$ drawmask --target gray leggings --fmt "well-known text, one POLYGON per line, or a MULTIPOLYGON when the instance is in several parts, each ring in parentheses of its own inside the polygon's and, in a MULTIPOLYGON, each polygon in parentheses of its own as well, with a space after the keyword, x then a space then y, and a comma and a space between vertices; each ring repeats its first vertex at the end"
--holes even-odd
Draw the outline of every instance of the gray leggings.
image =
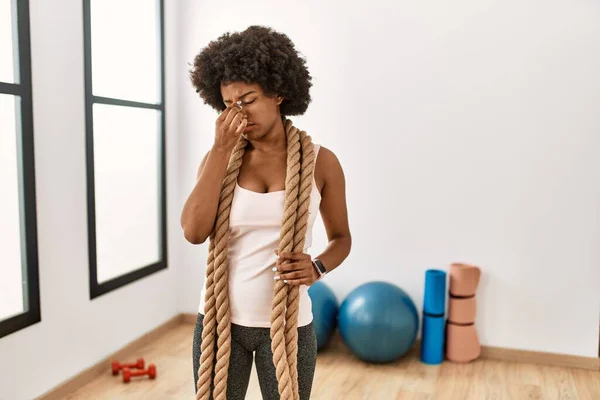
MULTIPOLYGON (((279 399, 278 386, 271 347, 270 328, 247 327, 231 324, 231 352, 228 372, 227 395, 228 400, 241 400, 245 399, 251 373, 253 358, 255 362, 261 393, 264 400, 279 399)), ((309 399, 316 365, 317 349, 317 343, 313 323, 298 328, 298 374, 299 396, 301 400, 309 399)), ((201 342, 203 326, 203 315, 199 313, 195 329, 193 343, 193 358, 194 390, 196 390, 201 349, 201 342)))

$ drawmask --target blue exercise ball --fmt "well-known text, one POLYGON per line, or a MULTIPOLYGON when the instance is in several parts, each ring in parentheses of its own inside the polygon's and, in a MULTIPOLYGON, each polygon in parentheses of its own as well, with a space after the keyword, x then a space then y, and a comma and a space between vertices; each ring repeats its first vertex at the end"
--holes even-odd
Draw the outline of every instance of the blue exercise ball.
POLYGON ((310 296, 312 304, 313 322, 317 340, 317 346, 320 351, 330 340, 337 326, 337 315, 339 308, 339 303, 333 291, 322 281, 318 281, 309 287, 308 292, 310 296))
POLYGON ((345 298, 340 307, 338 315, 338 326, 342 340, 355 356, 364 361, 374 363, 384 363, 394 361, 405 355, 415 342, 419 328, 419 314, 413 301, 407 293, 399 287, 391 283, 378 281, 364 284, 355 289, 345 298))

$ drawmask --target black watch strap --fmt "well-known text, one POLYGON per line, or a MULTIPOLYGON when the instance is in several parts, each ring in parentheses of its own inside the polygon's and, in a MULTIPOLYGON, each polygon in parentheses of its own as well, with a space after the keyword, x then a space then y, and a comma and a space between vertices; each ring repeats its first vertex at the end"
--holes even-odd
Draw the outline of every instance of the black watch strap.
POLYGON ((317 259, 315 259, 314 258, 313 263, 317 269, 320 275, 323 276, 327 273, 327 271, 321 260, 317 259))

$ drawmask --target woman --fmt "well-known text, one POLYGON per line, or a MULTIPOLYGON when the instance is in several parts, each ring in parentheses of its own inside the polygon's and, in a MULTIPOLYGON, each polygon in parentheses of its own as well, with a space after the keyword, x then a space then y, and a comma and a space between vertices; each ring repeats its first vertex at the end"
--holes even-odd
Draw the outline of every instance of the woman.
MULTIPOLYGON (((221 219, 228 224, 226 238, 217 242, 226 244, 226 258, 209 253, 209 271, 218 262, 226 263, 228 300, 228 314, 231 340, 225 391, 227 399, 245 399, 254 356, 263 399, 278 399, 282 376, 274 363, 271 335, 274 291, 280 284, 298 288, 297 341, 297 390, 301 399, 309 399, 315 370, 317 349, 308 287, 341 264, 350 252, 351 240, 347 214, 344 173, 336 156, 329 149, 308 143, 305 157, 314 157, 308 206, 305 241, 301 251, 286 251, 278 254, 281 238, 284 204, 297 204, 287 199, 290 183, 288 141, 295 131, 286 116, 304 114, 310 102, 311 77, 302 59, 287 36, 264 27, 252 26, 240 33, 225 34, 209 44, 195 59, 191 74, 192 83, 205 103, 221 113, 216 120, 214 144, 201 161, 196 183, 183 208, 181 222, 185 237, 192 244, 204 243, 216 229, 220 207, 230 213, 221 219), (325 250, 315 258, 307 252, 312 242, 312 227, 319 211, 330 241, 325 250), (233 198, 227 205, 219 204, 228 201, 220 196, 227 184, 231 185, 233 198), (234 157, 238 153, 242 162, 234 166, 234 157), (230 174, 235 174, 235 181, 231 182, 230 174)), ((207 281, 215 282, 211 274, 204 283, 193 344, 194 375, 197 388, 203 385, 199 383, 201 348, 212 349, 208 344, 202 345, 210 294, 220 289, 207 288, 207 281)), ((210 252, 224 248, 220 244, 210 252)))

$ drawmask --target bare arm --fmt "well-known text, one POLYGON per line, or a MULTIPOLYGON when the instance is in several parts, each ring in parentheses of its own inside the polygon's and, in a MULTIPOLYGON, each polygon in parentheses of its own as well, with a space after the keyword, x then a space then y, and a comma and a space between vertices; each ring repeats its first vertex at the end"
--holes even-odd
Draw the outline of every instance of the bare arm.
MULTIPOLYGON (((315 181, 322 186, 320 210, 329 241, 325 250, 317 258, 321 260, 328 273, 340 266, 350 253, 352 241, 349 226, 346 199, 344 174, 339 161, 333 152, 321 146, 315 169, 315 181)), ((311 255, 299 252, 286 252, 279 255, 276 267, 275 279, 281 279, 286 283, 292 285, 311 285, 320 277, 312 264, 311 255)))
POLYGON ((324 184, 321 193, 321 200, 320 211, 328 237, 329 243, 325 250, 319 255, 315 257, 321 260, 329 273, 340 265, 350 253, 352 241, 349 225, 347 208, 345 176, 341 165, 335 154, 322 146, 317 159, 318 169, 322 171, 324 184))
POLYGON ((226 173, 231 153, 246 125, 247 119, 242 111, 232 106, 227 108, 219 117, 216 122, 215 142, 211 150, 204 157, 198 170, 197 181, 191 193, 185 203, 181 214, 180 221, 186 240, 193 244, 203 244, 210 235, 213 229, 218 208, 222 183, 226 173))
POLYGON ((230 154, 226 150, 213 149, 204 156, 198 171, 197 181, 182 210, 180 222, 183 229, 186 240, 193 244, 203 244, 209 236, 213 229, 218 208, 219 201, 222 183, 225 176, 230 154))

